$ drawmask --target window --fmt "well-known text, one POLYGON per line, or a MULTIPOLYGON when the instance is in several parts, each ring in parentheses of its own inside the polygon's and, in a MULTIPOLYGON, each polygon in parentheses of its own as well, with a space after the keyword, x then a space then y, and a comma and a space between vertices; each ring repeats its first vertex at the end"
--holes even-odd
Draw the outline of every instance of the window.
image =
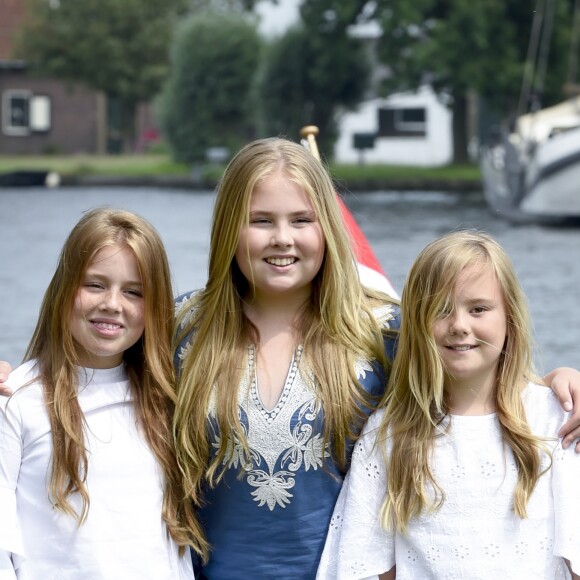
POLYGON ((45 132, 49 130, 51 125, 51 104, 49 96, 39 95, 33 95, 32 91, 22 90, 8 90, 3 93, 2 102, 2 129, 5 135, 21 136, 25 136, 35 132, 45 132))
POLYGON ((384 137, 414 137, 426 135, 426 123, 427 113, 425 108, 416 107, 414 108, 382 108, 378 110, 379 124, 379 136, 384 137))

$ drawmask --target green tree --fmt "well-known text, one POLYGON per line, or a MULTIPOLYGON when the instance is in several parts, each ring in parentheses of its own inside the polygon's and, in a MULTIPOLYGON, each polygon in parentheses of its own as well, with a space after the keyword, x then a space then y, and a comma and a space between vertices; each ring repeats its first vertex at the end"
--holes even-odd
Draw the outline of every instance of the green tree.
POLYGON ((239 13, 223 13, 205 12, 187 19, 176 35, 171 50, 171 72, 165 84, 158 105, 159 119, 175 160, 192 163, 205 160, 206 152, 209 147, 224 146, 234 152, 249 139, 254 138, 252 89, 261 51, 261 41, 254 24, 239 13))
POLYGON ((368 86, 370 75, 370 64, 368 52, 361 41, 349 35, 348 27, 355 22, 358 8, 352 1, 306 0, 301 8, 301 24, 291 29, 280 38, 272 42, 266 55, 260 81, 261 108, 264 131, 268 134, 297 135, 301 126, 313 124, 320 128, 320 148, 325 155, 330 156, 338 133, 338 115, 341 110, 352 108, 360 103, 368 86))
POLYGON ((27 9, 28 16, 19 41, 21 53, 36 71, 65 80, 82 84, 103 92, 122 109, 123 129, 126 147, 131 147, 134 137, 135 105, 154 97, 167 73, 168 49, 176 13, 183 9, 183 0, 51 0, 28 0, 27 9))
MULTIPOLYGON (((492 107, 502 113, 515 109, 521 88, 534 11, 531 2, 509 2, 499 0, 378 0, 374 16, 379 19, 383 32, 378 51, 379 59, 390 68, 391 74, 383 87, 385 92, 416 89, 422 84, 429 83, 438 94, 449 96, 453 113, 454 159, 458 162, 467 161, 466 107, 468 91, 474 91, 492 107)), ((570 30, 572 1, 557 2, 549 64, 549 74, 546 79, 544 103, 549 104, 565 77, 566 52, 570 30)))

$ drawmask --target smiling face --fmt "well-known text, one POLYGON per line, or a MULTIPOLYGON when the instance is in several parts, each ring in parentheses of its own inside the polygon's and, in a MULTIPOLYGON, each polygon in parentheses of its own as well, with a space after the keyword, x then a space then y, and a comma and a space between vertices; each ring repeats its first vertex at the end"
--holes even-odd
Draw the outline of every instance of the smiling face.
POLYGON ((498 365, 507 335, 507 315, 504 299, 496 276, 490 267, 480 263, 465 268, 459 276, 453 294, 453 311, 433 324, 433 333, 447 375, 445 383, 446 388, 461 386, 494 389, 498 365))
POLYGON ((144 304, 142 283, 137 261, 134 253, 128 246, 116 244, 100 249, 88 267, 76 295, 71 317, 71 333, 78 347, 79 365, 91 368, 113 368, 122 362, 124 352, 138 341, 144 330, 144 304))
POLYGON ((252 194, 250 202, 249 225, 242 225, 235 256, 238 266, 254 291, 257 299, 268 296, 294 297, 299 300, 306 299, 310 294, 312 281, 320 269, 324 257, 325 245, 322 229, 309 196, 301 186, 290 180, 283 171, 279 170, 270 175, 257 185, 252 194))

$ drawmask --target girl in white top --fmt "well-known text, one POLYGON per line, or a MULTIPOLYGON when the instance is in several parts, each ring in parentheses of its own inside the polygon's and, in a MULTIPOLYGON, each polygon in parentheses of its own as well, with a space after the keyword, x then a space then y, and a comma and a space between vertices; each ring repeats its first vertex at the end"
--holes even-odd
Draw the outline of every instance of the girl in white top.
POLYGON ((174 451, 171 428, 174 400, 171 342, 173 331, 173 303, 168 262, 160 237, 149 223, 130 212, 101 208, 85 214, 68 237, 43 302, 35 331, 25 356, 25 363, 11 374, 7 383, 14 391, 13 397, 0 399, 0 579, 151 580, 193 578, 189 546, 201 552, 205 549, 190 500, 184 500, 174 451))
POLYGON ((526 300, 507 255, 496 242, 484 234, 466 231, 446 235, 425 248, 411 269, 402 296, 402 321, 398 347, 384 406, 370 418, 353 452, 352 462, 333 515, 317 579, 364 578, 403 579, 580 578, 580 503, 576 486, 580 475, 580 458, 571 447, 564 450, 555 433, 566 418, 551 390, 535 384, 526 300))

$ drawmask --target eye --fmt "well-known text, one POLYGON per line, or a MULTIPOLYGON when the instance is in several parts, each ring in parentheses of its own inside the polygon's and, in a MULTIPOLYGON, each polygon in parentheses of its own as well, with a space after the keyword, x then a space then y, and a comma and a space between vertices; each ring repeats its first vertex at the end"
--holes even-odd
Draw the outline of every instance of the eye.
POLYGON ((257 218, 252 218, 249 223, 251 224, 255 224, 259 225, 262 224, 266 224, 270 223, 270 220, 264 217, 255 217, 257 218))
POLYGON ((93 281, 89 281, 84 283, 84 287, 95 289, 103 289, 104 287, 101 283, 93 281))
POLYGON ((143 293, 141 290, 133 289, 127 289, 125 292, 131 296, 139 297, 143 297, 143 293))
POLYGON ((452 312, 452 307, 448 305, 441 307, 436 316, 436 319, 441 320, 446 318, 450 316, 452 312))
POLYGON ((485 306, 483 306, 479 305, 472 308, 471 311, 474 314, 481 314, 489 310, 490 309, 485 306))

